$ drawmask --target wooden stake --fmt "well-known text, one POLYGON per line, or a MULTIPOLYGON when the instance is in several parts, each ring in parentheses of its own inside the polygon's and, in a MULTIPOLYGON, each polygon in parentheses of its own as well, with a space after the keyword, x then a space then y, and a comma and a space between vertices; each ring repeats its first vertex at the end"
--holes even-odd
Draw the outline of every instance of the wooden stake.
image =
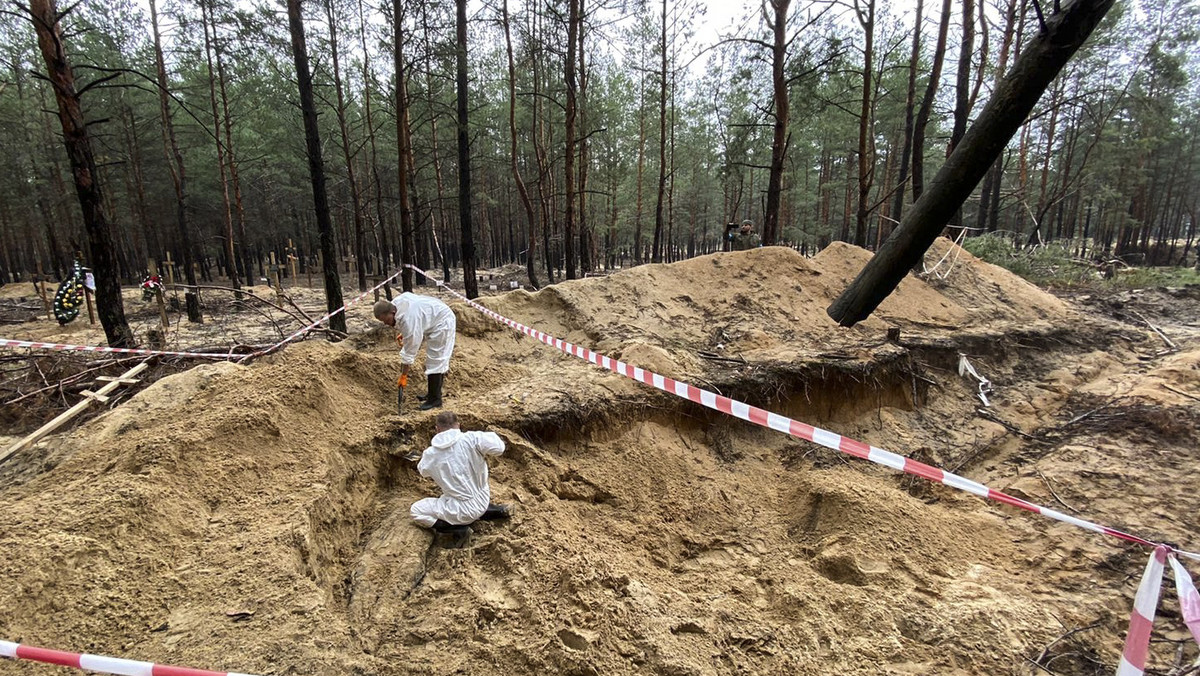
POLYGON ((44 425, 0 454, 0 464, 17 452, 34 444, 84 411, 96 400, 108 401, 107 395, 149 367, 148 362, 141 362, 115 380, 107 383, 96 392, 84 392, 84 398, 69 409, 44 425))
POLYGON ((297 258, 295 254, 295 250, 291 238, 288 241, 288 257, 291 273, 291 279, 294 287, 297 283, 297 258))
POLYGON ((47 314, 48 319, 53 319, 53 315, 52 308, 47 296, 45 285, 45 277, 41 260, 37 259, 36 268, 38 282, 35 284, 35 288, 40 296, 44 310, 47 314))
POLYGON ((169 322, 166 310, 163 292, 161 285, 154 291, 162 327, 165 331, 169 329, 169 322))
POLYGON ((270 264, 268 274, 273 278, 277 299, 282 300, 282 284, 281 267, 274 251, 269 252, 269 262, 270 264))
POLYGON ((93 307, 92 292, 85 285, 84 292, 89 318, 89 323, 94 326, 95 322, 95 315, 93 307))

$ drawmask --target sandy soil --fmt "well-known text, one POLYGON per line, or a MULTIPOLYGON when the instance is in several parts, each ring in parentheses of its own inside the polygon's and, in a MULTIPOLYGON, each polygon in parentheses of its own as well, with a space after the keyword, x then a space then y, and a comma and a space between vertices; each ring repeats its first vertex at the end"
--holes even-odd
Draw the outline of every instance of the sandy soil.
MULTIPOLYGON (((555 352, 456 304, 460 333, 446 400, 470 428, 496 430, 509 441, 509 451, 492 465, 495 498, 516 506, 511 523, 478 525, 467 549, 442 549, 407 521, 408 504, 434 490, 401 455, 424 447, 432 433, 430 413, 394 412, 398 356, 389 332, 352 313, 356 335, 340 344, 309 341, 245 366, 212 363, 161 379, 111 411, 0 466, 0 589, 0 635, 8 640, 199 667, 267 674, 728 674, 1091 674, 1113 672, 1146 551, 878 468, 696 407, 555 352)), ((1029 499, 1149 537, 1197 547, 1200 506, 1194 469, 1200 396, 1199 293, 1162 291, 1129 298, 1057 298, 963 252, 946 280, 907 279, 875 316, 852 330, 837 328, 823 310, 868 255, 840 244, 809 260, 781 247, 710 256, 486 298, 485 304, 512 318, 609 354, 938 465, 1029 499), (982 412, 975 385, 954 370, 961 352, 993 383, 992 406, 982 412), (1134 310, 1168 334, 1177 351, 1132 314, 1134 310), (901 328, 900 345, 885 342, 888 327, 901 328)), ((1160 673, 1197 659, 1169 597, 1156 627, 1152 664, 1160 673)), ((4 673, 45 673, 47 666, 2 664, 4 673)))

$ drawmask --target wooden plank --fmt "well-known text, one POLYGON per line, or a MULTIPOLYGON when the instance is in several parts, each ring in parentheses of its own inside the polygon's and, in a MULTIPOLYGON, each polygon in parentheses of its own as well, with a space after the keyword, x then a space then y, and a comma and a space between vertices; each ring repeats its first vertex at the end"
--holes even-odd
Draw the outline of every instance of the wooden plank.
POLYGON ((87 390, 81 391, 81 395, 87 398, 92 399, 102 404, 107 404, 110 398, 108 396, 87 390))
MULTIPOLYGON (((95 399, 86 396, 81 401, 63 413, 53 419, 0 454, 0 463, 4 462, 15 453, 34 444, 78 415, 88 408, 95 399)), ((130 379, 148 368, 148 362, 141 362, 133 367, 118 379, 107 383, 97 392, 92 394, 98 398, 103 397, 113 391, 122 384, 122 381, 130 379)))

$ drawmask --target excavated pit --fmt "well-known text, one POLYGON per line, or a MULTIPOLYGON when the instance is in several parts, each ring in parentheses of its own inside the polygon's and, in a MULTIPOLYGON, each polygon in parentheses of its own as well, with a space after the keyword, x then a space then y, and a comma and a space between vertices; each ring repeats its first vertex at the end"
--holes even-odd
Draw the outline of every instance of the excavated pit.
MULTIPOLYGON (((432 437, 432 413, 395 412, 396 349, 385 331, 363 334, 341 346, 306 342, 248 367, 213 364, 162 380, 112 412, 15 460, 0 473, 0 507, 9 518, 0 535, 0 636, 36 644, 207 668, 278 674, 540 673, 797 674, 1025 673, 1038 658, 1061 674, 1089 674, 1115 665, 1135 583, 1147 552, 915 479, 711 411, 569 358, 456 306, 462 335, 446 398, 468 429, 492 429, 505 438, 509 450, 491 464, 494 499, 516 507, 512 521, 479 525, 466 549, 440 549, 408 519, 408 505, 435 490, 401 457, 432 437)), ((1165 356, 1146 332, 1081 318, 1061 302, 963 254, 959 276, 935 289, 912 279, 866 327, 841 331, 819 311, 864 255, 838 246, 810 261, 785 250, 708 257, 486 300, 511 317, 655 371, 955 471, 1016 495, 1147 536, 1184 543, 1199 529, 1200 500, 1192 475, 1200 378, 1193 336, 1177 336, 1186 349, 1165 356), (991 407, 982 414, 974 383, 955 372, 960 352, 997 386, 991 407), (891 325, 902 328, 899 345, 882 340, 891 325), (728 303, 733 284, 750 303, 728 303), (613 313, 617 301, 637 310, 613 313)), ((1151 661, 1169 668, 1181 637, 1177 606, 1166 600, 1151 661)))

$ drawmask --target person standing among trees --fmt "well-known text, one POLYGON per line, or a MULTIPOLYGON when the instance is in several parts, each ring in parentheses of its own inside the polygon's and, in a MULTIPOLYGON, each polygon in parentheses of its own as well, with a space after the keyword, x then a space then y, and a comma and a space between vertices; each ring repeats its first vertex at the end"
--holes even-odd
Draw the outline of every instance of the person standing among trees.
POLYGON ((751 220, 747 219, 743 221, 739 230, 735 232, 730 231, 727 235, 730 242, 730 250, 739 251, 761 247, 760 237, 754 230, 754 226, 751 220))
POLYGON ((404 382, 423 342, 427 344, 425 370, 428 381, 428 392, 419 408, 425 410, 441 407, 444 376, 448 369, 455 342, 456 330, 456 319, 452 310, 443 302, 438 299, 409 292, 405 292, 395 297, 392 301, 380 300, 375 303, 373 311, 375 317, 385 324, 398 329, 399 333, 397 340, 401 346, 401 381, 404 382))

